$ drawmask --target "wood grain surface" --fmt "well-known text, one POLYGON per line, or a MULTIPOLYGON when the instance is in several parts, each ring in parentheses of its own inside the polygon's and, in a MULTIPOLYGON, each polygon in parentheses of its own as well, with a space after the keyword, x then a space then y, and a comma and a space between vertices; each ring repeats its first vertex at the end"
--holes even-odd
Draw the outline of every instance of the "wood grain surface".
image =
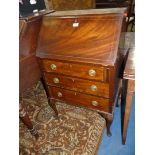
POLYGON ((64 61, 41 59, 40 63, 43 71, 54 73, 58 73, 66 75, 78 77, 87 79, 91 79, 101 81, 106 81, 106 76, 107 72, 106 68, 102 67, 103 66, 98 66, 91 64, 83 64, 76 62, 78 63, 73 63, 69 61, 64 61), (96 72, 95 76, 90 76, 89 74, 89 70, 94 70, 96 72), (51 69, 51 65, 55 65, 56 67, 56 69, 54 70, 51 69))
POLYGON ((124 79, 128 79, 135 80, 135 48, 130 48, 127 60, 125 68, 123 77, 124 79))
POLYGON ((114 65, 117 57, 117 53, 120 34, 123 15, 121 14, 107 14, 103 15, 90 15, 71 17, 56 17, 46 16, 44 17, 39 37, 37 52, 37 56, 43 58, 52 58, 64 60, 69 60, 88 63, 94 63, 104 65, 114 65), (77 27, 73 27, 75 23, 79 23, 77 27))
POLYGON ((50 93, 50 94, 52 97, 52 98, 62 101, 64 101, 70 104, 74 104, 73 105, 85 107, 98 110, 104 112, 110 112, 111 110, 110 102, 109 99, 102 98, 94 96, 81 93, 69 90, 59 88, 55 87, 49 87, 50 93), (97 103, 98 104, 94 106, 92 103, 92 101, 96 101, 97 103), (58 95, 58 93, 61 93, 62 95, 60 98, 58 95))
POLYGON ((109 98, 109 84, 107 83, 98 82, 93 80, 92 81, 79 78, 75 78, 70 76, 65 76, 58 74, 56 74, 44 73, 44 78, 47 84, 50 85, 64 88, 69 89, 80 92, 89 94, 103 97, 108 98, 109 98), (96 89, 93 90, 93 85, 96 89), (57 79, 56 83, 55 80, 55 79, 57 79))

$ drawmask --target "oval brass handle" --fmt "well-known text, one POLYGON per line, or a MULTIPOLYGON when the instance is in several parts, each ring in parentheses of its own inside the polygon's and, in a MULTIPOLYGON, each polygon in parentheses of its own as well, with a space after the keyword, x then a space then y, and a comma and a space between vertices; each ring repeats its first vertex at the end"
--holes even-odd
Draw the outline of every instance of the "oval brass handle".
POLYGON ((57 66, 55 64, 51 64, 51 66, 50 66, 52 70, 56 70, 57 66))
POLYGON ((60 92, 58 92, 57 95, 58 97, 62 97, 62 93, 60 92))
POLYGON ((59 79, 57 78, 53 78, 53 82, 55 83, 59 83, 59 79))
POLYGON ((91 85, 91 90, 93 91, 97 91, 97 86, 95 85, 91 85))
POLYGON ((92 101, 92 103, 90 103, 94 106, 97 106, 98 104, 98 102, 96 101, 92 101))
POLYGON ((96 71, 92 69, 91 68, 88 72, 89 76, 95 76, 96 75, 96 71))

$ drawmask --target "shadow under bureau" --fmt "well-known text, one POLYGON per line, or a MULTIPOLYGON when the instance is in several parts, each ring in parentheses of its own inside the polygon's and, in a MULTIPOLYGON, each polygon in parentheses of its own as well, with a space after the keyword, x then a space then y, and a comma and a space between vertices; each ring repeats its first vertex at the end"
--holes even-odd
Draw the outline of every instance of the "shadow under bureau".
MULTIPOLYGON (((99 112, 103 116, 104 116, 107 122, 107 132, 109 136, 111 135, 110 128, 113 118, 113 114, 118 92, 119 74, 120 67, 122 62, 120 53, 118 49, 119 40, 124 16, 123 14, 124 10, 122 9, 117 9, 112 12, 110 12, 100 9, 102 10, 88 10, 68 11, 63 13, 63 11, 57 12, 45 16, 44 15, 38 40, 38 45, 36 55, 37 55, 40 66, 51 103, 53 106, 57 102, 63 102, 77 106, 85 107, 99 112)), ((57 114, 56 108, 55 110, 57 114)))

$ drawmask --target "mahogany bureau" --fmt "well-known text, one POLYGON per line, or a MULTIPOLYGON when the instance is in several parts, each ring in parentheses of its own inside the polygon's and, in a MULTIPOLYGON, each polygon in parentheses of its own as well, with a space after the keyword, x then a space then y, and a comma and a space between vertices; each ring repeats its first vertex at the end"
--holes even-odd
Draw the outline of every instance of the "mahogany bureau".
POLYGON ((60 101, 77 106, 85 107, 97 111, 104 116, 107 122, 107 132, 109 136, 111 135, 110 128, 113 118, 113 114, 117 92, 119 79, 118 76, 119 70, 121 63, 121 57, 118 48, 119 40, 123 19, 123 15, 124 9, 114 9, 113 12, 107 9, 95 10, 63 11, 56 12, 45 16, 44 15, 38 40, 38 44, 36 54, 39 60, 39 62, 52 104, 60 101))

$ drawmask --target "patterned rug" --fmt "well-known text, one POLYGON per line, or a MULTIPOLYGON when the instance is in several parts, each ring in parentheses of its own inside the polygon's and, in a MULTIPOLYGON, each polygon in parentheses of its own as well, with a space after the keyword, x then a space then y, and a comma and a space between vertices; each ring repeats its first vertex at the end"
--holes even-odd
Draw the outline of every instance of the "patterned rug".
POLYGON ((36 141, 34 137, 30 134, 25 125, 20 121, 19 126, 19 134, 20 138, 19 143, 20 155, 92 155, 97 154, 98 148, 106 125, 105 120, 97 113, 93 111, 82 108, 69 105, 62 103, 57 102, 56 104, 59 114, 59 119, 55 119, 53 111, 48 104, 45 92, 41 83, 42 82, 38 82, 38 83, 28 90, 22 95, 23 103, 27 110, 30 118, 33 124, 38 131, 39 135, 39 139, 36 141), (36 88, 37 85, 37 90, 36 88))

